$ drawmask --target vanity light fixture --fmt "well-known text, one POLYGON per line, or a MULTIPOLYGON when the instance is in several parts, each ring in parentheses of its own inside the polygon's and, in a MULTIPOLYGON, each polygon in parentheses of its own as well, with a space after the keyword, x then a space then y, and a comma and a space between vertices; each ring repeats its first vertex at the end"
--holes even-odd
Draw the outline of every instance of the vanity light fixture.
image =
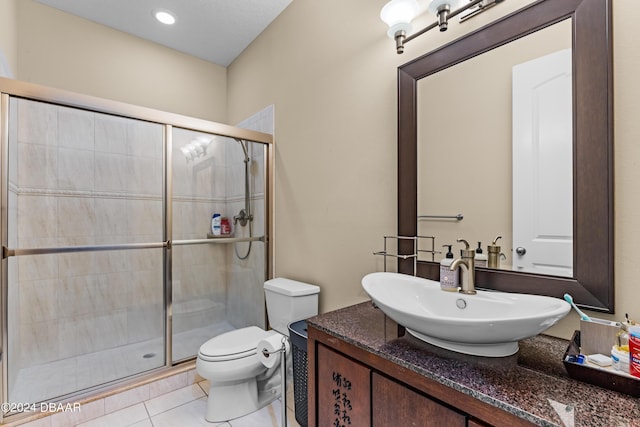
POLYGON ((458 9, 462 4, 462 0, 432 0, 428 7, 428 11, 436 16, 438 20, 438 26, 440 31, 443 32, 448 29, 448 20, 452 10, 458 9))
POLYGON ((163 24, 169 25, 173 25, 176 21, 176 19, 175 15, 171 12, 167 10, 163 9, 156 9, 153 11, 153 15, 156 19, 157 20, 163 24))
POLYGON ((406 36, 411 30, 411 21, 418 15, 419 7, 416 0, 391 0, 382 9, 380 13, 380 17, 389 27, 387 34, 391 38, 396 40, 396 45, 397 53, 400 54, 404 52, 404 40, 406 36))
POLYGON ((463 21, 484 11, 504 0, 431 0, 428 7, 428 11, 436 15, 437 20, 428 26, 413 34, 407 35, 411 30, 411 22, 418 14, 420 8, 416 0, 391 0, 381 10, 380 17, 389 27, 387 34, 396 41, 396 50, 397 54, 403 54, 405 44, 432 29, 437 27, 441 31, 447 31, 450 18, 460 15, 460 20, 463 21))

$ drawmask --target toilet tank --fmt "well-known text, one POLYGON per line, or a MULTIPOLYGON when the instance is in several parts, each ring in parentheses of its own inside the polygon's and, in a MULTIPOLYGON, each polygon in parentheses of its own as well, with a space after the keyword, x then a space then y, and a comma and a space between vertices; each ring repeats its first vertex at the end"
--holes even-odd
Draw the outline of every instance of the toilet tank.
POLYGON ((318 314, 318 294, 321 289, 317 286, 285 278, 277 278, 266 281, 264 286, 268 317, 271 327, 280 333, 289 336, 287 325, 295 321, 306 319, 318 314))

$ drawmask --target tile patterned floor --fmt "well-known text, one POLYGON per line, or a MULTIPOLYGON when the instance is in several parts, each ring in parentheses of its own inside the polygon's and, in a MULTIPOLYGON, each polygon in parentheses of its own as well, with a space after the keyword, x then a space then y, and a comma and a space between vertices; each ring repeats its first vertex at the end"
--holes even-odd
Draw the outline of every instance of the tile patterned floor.
MULTIPOLYGON (((215 427, 281 427, 281 400, 277 400, 270 405, 249 415, 222 423, 210 423, 205 420, 207 393, 209 388, 207 380, 201 380, 193 370, 148 385, 134 388, 119 394, 84 405, 80 413, 61 413, 24 424, 20 427, 194 427, 198 426, 215 427), (186 377, 188 385, 160 394, 163 389, 173 388, 186 377)), ((294 416, 294 399, 292 386, 288 386, 287 399, 287 427, 300 427, 294 416)))
MULTIPOLYGON (((264 408, 246 416, 223 423, 209 423, 203 418, 206 412, 207 398, 205 391, 208 387, 207 381, 170 392, 145 402, 112 413, 78 425, 78 427, 178 427, 214 426, 227 427, 281 427, 281 401, 279 400, 264 408)), ((288 426, 299 426, 294 417, 291 399, 288 399, 288 426)))

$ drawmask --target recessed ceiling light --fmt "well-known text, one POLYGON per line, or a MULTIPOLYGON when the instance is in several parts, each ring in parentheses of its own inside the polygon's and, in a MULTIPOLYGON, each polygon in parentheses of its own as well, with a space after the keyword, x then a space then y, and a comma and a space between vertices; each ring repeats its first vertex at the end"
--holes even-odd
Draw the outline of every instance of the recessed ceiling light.
POLYGON ((157 9, 158 10, 154 10, 153 14, 156 19, 160 22, 167 25, 171 25, 175 23, 176 19, 175 17, 170 11, 157 9))

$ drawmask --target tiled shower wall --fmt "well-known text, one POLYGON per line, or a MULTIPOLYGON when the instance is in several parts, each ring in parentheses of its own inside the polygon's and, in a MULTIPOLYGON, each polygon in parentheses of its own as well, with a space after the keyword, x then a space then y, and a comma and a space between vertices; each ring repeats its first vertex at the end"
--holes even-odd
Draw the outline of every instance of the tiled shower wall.
MULTIPOLYGON (((235 328, 255 325, 265 328, 263 283, 265 276, 265 243, 253 241, 247 258, 241 261, 234 252, 244 257, 249 249, 249 243, 173 246, 173 283, 174 333, 204 326, 223 319, 235 328)), ((213 141, 207 148, 206 154, 192 161, 187 161, 179 149, 202 134, 182 129, 173 129, 173 190, 174 194, 173 211, 173 235, 176 240, 202 239, 210 229, 211 215, 215 212, 227 217, 233 224, 233 216, 238 214, 244 207, 245 177, 243 149, 239 142, 227 137, 213 137, 213 141)), ((265 161, 263 144, 248 142, 250 160, 249 167, 251 208, 254 220, 251 226, 251 236, 265 236, 265 161)), ((270 134, 273 130, 273 107, 270 106, 242 122, 237 126, 270 134)), ((234 237, 250 237, 249 226, 243 227, 237 224, 233 227, 234 237)))
MULTIPOLYGON (((223 212, 226 206, 225 187, 227 176, 227 166, 225 162, 225 152, 234 140, 199 133, 183 129, 174 128, 172 133, 173 183, 173 240, 192 240, 205 239, 210 231, 211 216, 215 212, 223 212), (206 136, 213 139, 203 156, 188 161, 179 149, 200 136, 206 136)), ((227 255, 224 244, 191 244, 189 245, 174 245, 172 250, 173 330, 174 334, 226 321, 227 255)))
MULTIPOLYGON (((265 243, 253 242, 248 256, 243 261, 236 256, 236 252, 244 257, 249 248, 249 243, 173 246, 173 334, 223 321, 235 329, 251 325, 266 328, 263 284, 265 276, 265 243)), ((244 154, 241 144, 231 138, 207 135, 182 129, 173 129, 173 232, 174 240, 202 239, 210 229, 211 215, 215 212, 227 217, 230 223, 244 206, 245 178, 244 165, 244 154), (213 137, 205 155, 188 162, 179 149, 200 136, 213 137)), ((247 142, 250 159, 249 167, 251 208, 254 219, 251 226, 242 227, 238 224, 233 226, 233 237, 265 236, 265 161, 263 144, 247 142)), ((269 106, 236 126, 267 133, 274 133, 274 106, 269 106)))
MULTIPOLYGON (((261 242, 252 242, 250 256, 241 261, 235 254, 236 250, 243 257, 247 252, 249 243, 240 243, 235 246, 231 245, 227 248, 228 255, 233 261, 229 263, 230 273, 228 280, 227 302, 228 320, 236 327, 255 325, 265 328, 263 282, 265 277, 265 244, 261 242)), ((265 156, 263 144, 249 144, 250 165, 249 169, 251 196, 251 206, 254 217, 251 231, 253 236, 262 236, 266 235, 265 224, 266 207, 265 202, 265 156)), ((244 154, 240 146, 237 144, 227 151, 227 163, 230 167, 226 186, 228 216, 233 217, 244 207, 244 154)), ((236 125, 239 127, 270 134, 274 134, 274 106, 271 105, 236 125)), ((249 226, 243 227, 236 225, 235 230, 236 237, 249 237, 249 226)))

